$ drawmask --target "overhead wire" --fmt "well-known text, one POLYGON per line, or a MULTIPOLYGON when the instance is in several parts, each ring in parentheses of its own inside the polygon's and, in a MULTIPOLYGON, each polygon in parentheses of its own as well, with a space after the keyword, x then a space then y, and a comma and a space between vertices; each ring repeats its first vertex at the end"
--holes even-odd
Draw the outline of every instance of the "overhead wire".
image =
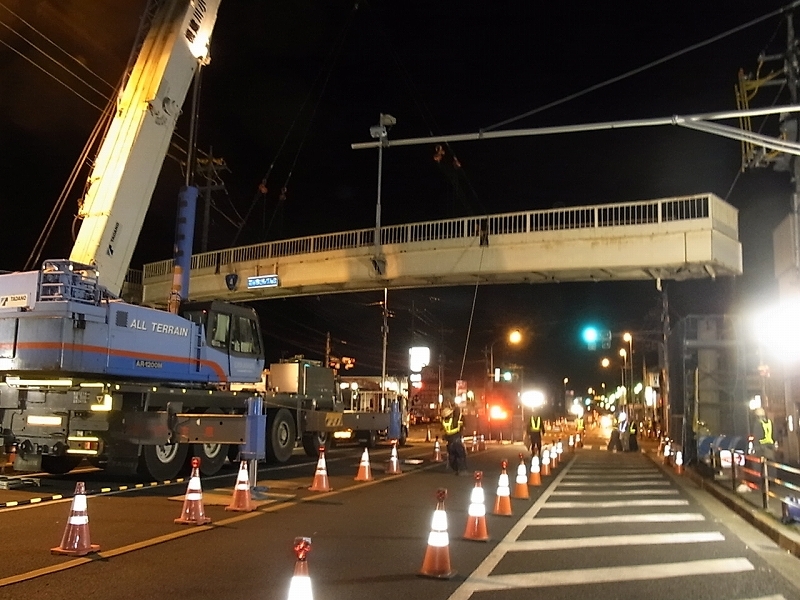
POLYGON ((776 16, 800 6, 800 0, 796 0, 787 5, 721 33, 677 51, 599 83, 590 86, 584 89, 516 116, 483 128, 479 131, 485 132, 494 130, 568 102, 663 64, 684 55, 714 43, 776 16))

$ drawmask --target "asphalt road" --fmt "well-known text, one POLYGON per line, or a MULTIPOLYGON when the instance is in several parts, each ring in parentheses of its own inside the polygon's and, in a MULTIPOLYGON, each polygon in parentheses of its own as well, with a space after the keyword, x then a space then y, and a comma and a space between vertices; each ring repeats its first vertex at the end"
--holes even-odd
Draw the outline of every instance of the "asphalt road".
POLYGON ((295 562, 291 544, 296 536, 309 536, 313 542, 308 564, 316 599, 424 598, 428 599, 629 598, 800 599, 796 573, 800 563, 684 478, 675 476, 643 453, 608 453, 590 436, 587 447, 569 455, 539 487, 530 487, 531 500, 512 499, 513 516, 492 516, 501 459, 516 467, 522 446, 490 444, 485 451, 469 455, 470 469, 484 470, 489 543, 462 540, 473 478, 452 476, 442 464, 432 463, 432 444, 419 440, 400 450, 403 474, 391 476, 384 473, 389 450, 385 447, 370 453, 375 482, 355 483, 360 449, 334 449, 326 464, 333 492, 309 493, 316 463, 308 460, 259 472, 259 484, 268 487, 258 511, 251 513, 226 513, 234 474, 203 482, 205 508, 213 523, 203 527, 174 525, 183 504, 174 498, 185 493, 185 483, 91 496, 88 501, 92 541, 101 545, 100 553, 81 559, 52 556, 48 550, 60 542, 70 502, 52 501, 0 511, 0 532, 4 549, 0 569, 0 599, 190 598, 194 600, 286 598, 295 562), (446 487, 451 563, 457 574, 447 581, 419 577, 438 489, 446 487))

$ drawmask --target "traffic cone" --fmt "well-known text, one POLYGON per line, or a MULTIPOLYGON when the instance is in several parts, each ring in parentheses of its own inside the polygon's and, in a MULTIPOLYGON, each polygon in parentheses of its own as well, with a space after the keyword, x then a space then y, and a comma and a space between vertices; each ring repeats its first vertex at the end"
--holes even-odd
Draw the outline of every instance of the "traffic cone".
POLYGON ((192 467, 192 471, 190 480, 188 484, 184 502, 180 518, 173 519, 175 523, 201 525, 208 523, 212 520, 205 516, 200 477, 199 472, 200 458, 194 456, 191 461, 192 467))
POLYGON ((231 502, 225 509, 227 511, 250 512, 256 509, 256 506, 252 503, 248 467, 246 460, 241 460, 239 469, 232 497, 231 502))
POLYGON ((371 469, 369 459, 368 449, 364 448, 361 459, 357 475, 355 478, 355 481, 372 481, 373 477, 371 473, 371 469))
POLYGON ((557 469, 559 462, 559 456, 558 456, 555 443, 551 445, 549 454, 550 454, 551 469, 557 469))
POLYGON ((431 441, 431 435, 429 426, 426 430, 426 435, 425 442, 427 443, 431 441))
POLYGON ((485 435, 481 433, 478 448, 479 451, 483 451, 486 450, 485 435))
POLYGON ((517 470, 515 482, 515 487, 512 496, 517 499, 529 499, 530 497, 528 489, 526 467, 522 453, 519 453, 519 459, 520 461, 517 470))
POLYGON ((672 463, 671 454, 671 445, 668 438, 664 446, 663 455, 663 464, 668 466, 672 463))
POLYGON ((296 537, 293 548, 297 558, 289 589, 288 600, 313 600, 313 596, 311 582, 308 569, 307 556, 311 548, 311 538, 305 537, 296 537))
POLYGON ((562 460, 562 455, 564 451, 563 444, 561 440, 562 439, 559 439, 556 445, 556 453, 558 458, 559 464, 562 460))
POLYGON ((313 481, 312 486, 308 488, 310 491, 321 492, 333 491, 329 484, 325 456, 325 451, 324 446, 321 446, 319 450, 319 456, 313 481))
POLYGON ((428 540, 428 544, 422 567, 419 574, 423 576, 441 579, 451 579, 455 574, 451 567, 449 551, 449 541, 447 521, 447 517, 444 507, 444 501, 447 496, 447 490, 442 488, 437 491, 437 505, 433 515, 431 529, 428 540))
POLYGON ((550 454, 549 449, 546 448, 542 450, 542 461, 541 476, 548 476, 551 474, 550 465, 550 454))
POLYGON ((571 452, 575 450, 575 441, 574 437, 571 433, 568 440, 568 445, 571 452))
POLYGON ((472 437, 471 452, 474 453, 478 451, 478 441, 477 432, 474 431, 472 437))
POLYGON ((541 486, 541 477, 540 473, 539 460, 537 456, 533 456, 531 460, 531 464, 530 471, 528 479, 528 486, 541 486))
POLYGON ((402 473, 398 457, 396 444, 397 444, 396 440, 392 440, 392 449, 388 467, 385 472, 388 474, 398 474, 402 473))
POLYGON ((683 459, 681 451, 677 451, 675 455, 675 472, 680 475, 683 474, 683 459))
POLYGON ((433 462, 444 462, 441 454, 441 448, 438 436, 437 435, 434 443, 434 447, 433 462))
POLYGON ((583 443, 581 434, 579 433, 577 434, 576 435, 576 448, 581 448, 583 447, 583 443))
POLYGON ((501 473, 499 479, 493 513, 494 515, 505 516, 512 516, 510 497, 509 478, 507 472, 507 467, 508 463, 504 460, 501 464, 501 473))
POLYGON ((482 476, 482 471, 476 471, 474 475, 475 481, 475 486, 471 492, 470 503, 468 509, 468 518, 463 539, 467 540, 482 541, 487 541, 489 538, 486 521, 485 494, 481 484, 482 476))
POLYGON ((99 545, 91 544, 90 538, 87 501, 84 482, 77 482, 67 523, 62 538, 60 546, 56 548, 51 548, 51 554, 75 556, 83 556, 99 549, 99 545))

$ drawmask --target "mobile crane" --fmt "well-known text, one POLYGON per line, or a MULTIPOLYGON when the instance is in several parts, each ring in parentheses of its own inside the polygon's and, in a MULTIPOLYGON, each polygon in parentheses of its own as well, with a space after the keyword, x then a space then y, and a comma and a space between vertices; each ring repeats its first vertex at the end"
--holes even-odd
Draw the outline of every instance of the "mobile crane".
POLYGON ((118 298, 180 110, 197 69, 208 61, 209 46, 220 0, 161 0, 131 73, 118 99, 117 110, 98 152, 81 209, 83 220, 69 260, 45 260, 40 271, 0 274, 0 434, 5 447, 15 447, 15 470, 66 473, 84 458, 115 472, 144 474, 159 479, 171 479, 184 468, 190 454, 201 457, 201 469, 206 475, 216 473, 229 455, 233 458, 246 437, 247 397, 262 397, 267 424, 264 432, 267 458, 287 462, 298 440, 308 454, 315 455, 335 431, 350 431, 370 442, 370 431, 399 427, 399 411, 363 413, 346 412, 332 370, 303 359, 271 366, 268 392, 247 388, 260 381, 266 366, 259 322, 254 309, 218 301, 182 304, 176 314, 124 302, 118 298))

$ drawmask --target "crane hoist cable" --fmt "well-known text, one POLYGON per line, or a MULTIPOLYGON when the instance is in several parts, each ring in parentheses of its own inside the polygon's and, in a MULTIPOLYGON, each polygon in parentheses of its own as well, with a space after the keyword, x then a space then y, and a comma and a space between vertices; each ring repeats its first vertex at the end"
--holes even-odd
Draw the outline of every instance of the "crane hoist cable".
MULTIPOLYGON (((283 138, 264 176, 259 183, 253 198, 231 241, 231 246, 235 246, 240 235, 250 218, 254 209, 258 202, 265 198, 269 190, 268 185, 269 180, 276 163, 282 154, 290 137, 298 123, 303 112, 310 101, 318 82, 325 76, 318 100, 313 109, 305 133, 302 138, 286 179, 280 193, 278 202, 279 206, 285 200, 289 181, 311 127, 313 120, 344 44, 355 14, 359 6, 356 1, 347 19, 338 34, 305 98, 301 104, 291 124, 283 138)), ((277 213, 278 205, 275 210, 277 213)))

